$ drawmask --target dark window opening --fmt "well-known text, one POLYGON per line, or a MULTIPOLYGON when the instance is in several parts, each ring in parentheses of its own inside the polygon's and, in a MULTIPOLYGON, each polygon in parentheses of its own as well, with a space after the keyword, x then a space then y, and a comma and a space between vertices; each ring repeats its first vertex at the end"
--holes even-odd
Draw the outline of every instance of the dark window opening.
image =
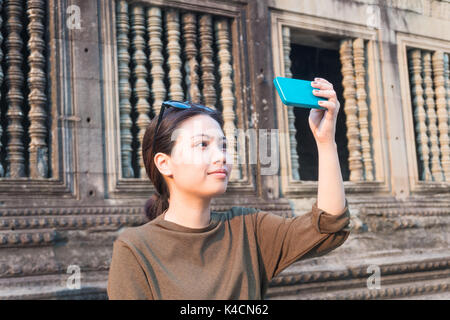
MULTIPOLYGON (((320 77, 325 79, 332 83, 340 103, 340 108, 337 120, 335 140, 338 148, 338 154, 343 180, 348 182, 349 178, 348 154, 347 144, 348 142, 346 134, 346 117, 343 110, 344 106, 341 67, 340 59, 338 50, 318 48, 309 46, 305 46, 292 43, 290 56, 292 77, 297 79, 312 80, 316 77, 320 77)), ((297 148, 297 152, 299 157, 299 175, 301 180, 305 181, 309 180, 318 181, 318 152, 314 137, 311 131, 308 120, 310 109, 294 107, 297 148)))

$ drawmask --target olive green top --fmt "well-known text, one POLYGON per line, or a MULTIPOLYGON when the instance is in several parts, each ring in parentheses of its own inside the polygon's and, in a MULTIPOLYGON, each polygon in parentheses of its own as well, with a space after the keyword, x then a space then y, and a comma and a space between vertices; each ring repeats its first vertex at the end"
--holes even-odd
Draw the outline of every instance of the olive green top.
POLYGON ((324 255, 343 244, 350 232, 350 215, 346 199, 344 210, 336 216, 317 208, 317 202, 312 206, 312 210, 303 215, 287 218, 253 208, 233 207, 227 212, 212 211, 209 225, 203 228, 190 228, 165 220, 163 214, 144 225, 125 229, 114 242, 107 289, 108 299, 262 299, 272 278, 294 262, 301 259, 324 255))

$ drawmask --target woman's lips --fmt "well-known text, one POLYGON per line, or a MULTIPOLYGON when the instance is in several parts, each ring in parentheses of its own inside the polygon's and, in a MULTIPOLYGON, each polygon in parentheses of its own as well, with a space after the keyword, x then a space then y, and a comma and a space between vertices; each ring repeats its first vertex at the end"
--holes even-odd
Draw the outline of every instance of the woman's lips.
POLYGON ((226 173, 222 172, 215 172, 208 174, 214 176, 216 177, 219 178, 224 178, 228 175, 226 173))

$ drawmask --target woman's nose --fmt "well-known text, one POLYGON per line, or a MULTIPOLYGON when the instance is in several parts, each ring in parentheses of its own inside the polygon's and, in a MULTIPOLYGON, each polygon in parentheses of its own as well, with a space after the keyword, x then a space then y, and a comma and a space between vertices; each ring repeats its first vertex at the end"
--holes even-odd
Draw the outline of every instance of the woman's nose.
POLYGON ((214 149, 213 161, 214 163, 218 162, 225 163, 227 162, 227 150, 224 148, 223 147, 222 143, 220 146, 218 144, 214 149))

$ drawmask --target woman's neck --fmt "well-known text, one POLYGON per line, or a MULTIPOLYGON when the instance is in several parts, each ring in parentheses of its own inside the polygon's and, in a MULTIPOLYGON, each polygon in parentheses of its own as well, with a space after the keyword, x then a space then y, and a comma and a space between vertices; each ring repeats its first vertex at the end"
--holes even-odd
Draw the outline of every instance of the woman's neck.
POLYGON ((194 199, 187 199, 184 197, 174 197, 171 195, 170 199, 169 206, 164 215, 164 220, 170 221, 183 226, 191 228, 203 228, 209 225, 210 221, 210 205, 211 199, 200 199, 202 198, 194 199))

